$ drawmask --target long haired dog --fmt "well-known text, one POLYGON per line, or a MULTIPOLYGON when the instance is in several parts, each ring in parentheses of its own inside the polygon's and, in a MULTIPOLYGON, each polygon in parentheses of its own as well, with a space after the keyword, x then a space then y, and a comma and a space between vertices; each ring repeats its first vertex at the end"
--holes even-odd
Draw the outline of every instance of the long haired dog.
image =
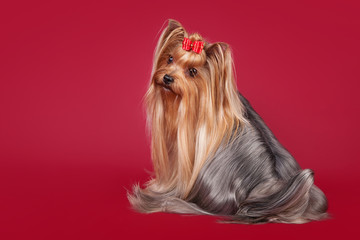
POLYGON ((179 22, 170 19, 167 28, 163 31, 156 47, 151 83, 146 95, 146 103, 149 127, 151 131, 152 140, 151 144, 153 165, 155 175, 143 188, 134 184, 133 193, 128 193, 129 201, 137 211, 149 213, 158 211, 188 214, 203 214, 220 216, 227 221, 243 223, 277 222, 288 223, 303 223, 313 220, 319 220, 327 217, 327 200, 322 191, 313 184, 313 173, 310 169, 302 170, 292 156, 278 141, 270 130, 244 97, 238 92, 234 78, 232 56, 228 45, 220 42, 214 43, 205 42, 199 34, 195 33, 189 36, 179 22))

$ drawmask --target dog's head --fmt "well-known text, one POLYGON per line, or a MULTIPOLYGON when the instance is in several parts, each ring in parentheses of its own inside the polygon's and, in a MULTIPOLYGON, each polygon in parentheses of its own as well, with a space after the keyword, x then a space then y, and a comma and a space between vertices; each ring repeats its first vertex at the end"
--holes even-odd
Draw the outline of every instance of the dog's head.
POLYGON ((159 40, 155 53, 152 81, 153 85, 161 90, 164 97, 171 95, 176 95, 183 98, 190 97, 198 98, 205 97, 213 99, 218 106, 232 97, 229 91, 236 92, 236 88, 233 76, 233 71, 231 52, 229 46, 225 43, 220 42, 211 44, 205 41, 200 34, 196 33, 189 35, 181 25, 180 23, 174 20, 169 20, 168 26, 163 32, 159 40), (194 43, 200 43, 201 45, 197 51, 194 50, 194 43), (189 43, 189 48, 184 47, 184 39, 187 38, 189 43))
POLYGON ((223 42, 210 43, 205 41, 200 34, 196 33, 189 35, 181 24, 174 20, 169 20, 167 27, 163 30, 155 50, 151 83, 146 97, 148 117, 153 138, 152 144, 154 165, 156 174, 162 171, 162 176, 167 175, 166 171, 170 173, 174 171, 167 168, 181 168, 181 179, 185 183, 199 170, 206 159, 214 152, 221 142, 229 140, 230 136, 246 122, 243 116, 243 106, 239 99, 233 72, 233 62, 229 46, 223 42), (170 159, 178 159, 173 164, 170 159))
POLYGON ((206 52, 207 44, 205 44, 205 49, 197 52, 190 49, 186 51, 183 47, 184 38, 188 38, 190 43, 191 42, 199 41, 204 45, 204 41, 200 35, 196 33, 189 36, 181 25, 177 22, 171 19, 167 28, 163 33, 159 41, 155 54, 153 78, 152 77, 153 84, 161 90, 163 97, 171 95, 177 95, 182 98, 189 96, 193 96, 197 99, 203 92, 205 93, 210 85, 209 78, 209 69, 206 64, 207 60, 206 52))

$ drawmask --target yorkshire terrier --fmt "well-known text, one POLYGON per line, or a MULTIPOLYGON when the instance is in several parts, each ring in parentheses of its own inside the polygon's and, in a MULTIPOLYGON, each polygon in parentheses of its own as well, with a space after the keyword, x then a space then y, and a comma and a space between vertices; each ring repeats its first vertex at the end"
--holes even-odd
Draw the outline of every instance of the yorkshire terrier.
POLYGON ((231 51, 228 45, 222 42, 208 43, 198 33, 188 34, 180 23, 174 20, 169 20, 168 25, 162 33, 155 50, 151 82, 145 98, 149 126, 152 138, 151 145, 154 176, 142 189, 137 183, 128 197, 133 208, 140 212, 150 213, 155 212, 166 212, 188 214, 202 214, 220 216, 225 222, 246 223, 264 223, 268 222, 289 223, 303 223, 314 220, 320 220, 327 217, 327 199, 321 190, 313 184, 313 171, 308 169, 302 170, 290 153, 282 146, 261 118, 252 107, 247 99, 237 90, 231 51))

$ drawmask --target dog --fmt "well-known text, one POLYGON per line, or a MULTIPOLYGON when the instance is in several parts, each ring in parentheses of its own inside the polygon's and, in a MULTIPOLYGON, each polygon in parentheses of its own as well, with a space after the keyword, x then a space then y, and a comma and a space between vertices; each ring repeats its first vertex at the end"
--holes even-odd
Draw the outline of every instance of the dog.
POLYGON ((252 224, 272 222, 279 223, 303 223, 327 218, 327 200, 323 192, 314 185, 313 171, 309 169, 302 170, 290 153, 282 146, 261 118, 252 107, 249 102, 237 89, 231 50, 228 44, 222 42, 208 43, 198 33, 188 34, 180 23, 170 19, 167 26, 162 32, 154 53, 153 69, 149 88, 145 97, 147 113, 147 121, 151 134, 151 154, 155 173, 143 188, 138 184, 133 185, 132 192, 128 192, 128 199, 135 210, 145 213, 160 212, 213 215, 219 217, 225 222, 252 224))

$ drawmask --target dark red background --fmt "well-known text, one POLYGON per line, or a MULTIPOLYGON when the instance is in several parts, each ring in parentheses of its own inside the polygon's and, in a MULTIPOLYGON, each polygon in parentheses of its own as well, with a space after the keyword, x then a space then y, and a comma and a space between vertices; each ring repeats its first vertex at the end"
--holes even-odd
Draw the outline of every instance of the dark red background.
POLYGON ((154 3, 113 1, 25 2, 0 3, 0 111, 0 239, 194 239, 230 238, 241 239, 352 239, 359 234, 357 225, 360 199, 358 175, 359 169, 359 79, 360 34, 359 7, 356 1, 296 1, 221 1, 215 3, 196 1, 163 1, 154 3), (126 190, 135 182, 145 182, 149 176, 145 170, 151 170, 149 143, 145 130, 145 116, 141 102, 150 77, 152 57, 159 30, 169 17, 181 22, 189 32, 198 31, 211 42, 222 41, 229 43, 233 50, 239 89, 250 101, 278 138, 295 157, 303 168, 312 168, 315 172, 315 182, 327 195, 332 219, 301 225, 269 224, 256 226, 217 224, 215 218, 202 216, 195 217, 161 213, 146 215, 132 212, 126 197, 126 190))

